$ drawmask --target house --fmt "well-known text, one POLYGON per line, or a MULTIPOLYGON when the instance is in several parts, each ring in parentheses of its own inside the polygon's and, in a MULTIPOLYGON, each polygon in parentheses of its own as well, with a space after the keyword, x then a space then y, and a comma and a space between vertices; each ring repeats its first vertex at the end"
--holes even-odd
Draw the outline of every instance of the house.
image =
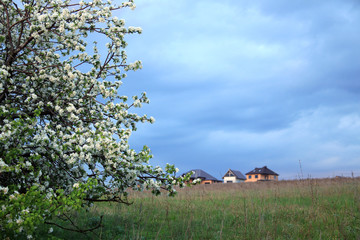
POLYGON ((229 169, 226 174, 222 177, 224 179, 224 183, 234 183, 243 182, 247 179, 246 178, 240 171, 236 170, 229 169))
POLYGON ((246 174, 246 182, 266 181, 277 181, 278 179, 279 174, 276 173, 265 166, 261 168, 256 168, 253 170, 247 173, 246 174))
POLYGON ((221 183, 222 181, 217 179, 204 171, 200 169, 193 169, 195 170, 191 170, 185 173, 184 174, 184 175, 192 171, 193 173, 190 178, 190 182, 194 181, 196 179, 200 178, 201 180, 201 184, 206 184, 221 183))
POLYGON ((336 179, 343 179, 347 177, 341 176, 335 176, 336 179))

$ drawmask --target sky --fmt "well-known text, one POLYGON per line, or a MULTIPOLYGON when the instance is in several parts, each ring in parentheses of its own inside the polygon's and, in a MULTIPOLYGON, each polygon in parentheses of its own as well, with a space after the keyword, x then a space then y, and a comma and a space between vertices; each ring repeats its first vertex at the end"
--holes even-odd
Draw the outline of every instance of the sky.
POLYGON ((151 161, 152 165, 176 164, 181 173, 194 169, 202 169, 220 180, 229 168, 240 171, 244 174, 258 167, 266 166, 280 175, 279 179, 295 179, 301 177, 326 177, 360 175, 360 2, 355 0, 302 1, 298 0, 289 1, 285 0, 268 1, 264 0, 225 0, 221 1, 203 0, 192 1, 188 0, 138 0, 134 11, 129 9, 115 13, 120 18, 125 19, 127 26, 138 26, 143 28, 143 34, 127 36, 129 61, 139 60, 143 61, 143 69, 135 72, 129 72, 119 93, 131 96, 146 91, 151 102, 139 111, 157 119, 154 124, 140 124, 129 140, 132 148, 141 149, 143 145, 149 146, 154 156, 151 161))

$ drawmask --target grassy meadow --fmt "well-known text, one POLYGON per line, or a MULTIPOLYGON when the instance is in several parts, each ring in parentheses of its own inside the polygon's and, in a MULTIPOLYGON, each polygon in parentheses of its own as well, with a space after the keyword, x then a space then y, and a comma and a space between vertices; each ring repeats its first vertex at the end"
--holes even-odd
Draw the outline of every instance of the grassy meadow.
POLYGON ((200 185, 179 190, 178 196, 171 198, 164 196, 157 197, 145 192, 132 192, 129 197, 134 203, 129 206, 118 204, 100 203, 95 205, 90 212, 78 212, 73 214, 72 218, 83 226, 90 227, 96 225, 99 219, 98 215, 104 215, 103 226, 92 233, 80 234, 55 228, 52 235, 62 239, 225 239, 356 239, 360 239, 360 178, 346 178, 344 179, 313 179, 293 181, 200 185))

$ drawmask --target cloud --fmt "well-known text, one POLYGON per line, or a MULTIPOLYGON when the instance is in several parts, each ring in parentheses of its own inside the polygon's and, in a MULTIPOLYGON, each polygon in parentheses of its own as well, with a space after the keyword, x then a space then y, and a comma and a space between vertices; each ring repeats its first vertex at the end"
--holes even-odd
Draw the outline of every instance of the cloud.
POLYGON ((333 0, 325 2, 281 1, 272 2, 259 0, 253 1, 242 1, 226 0, 221 2, 207 1, 180 1, 150 0, 137 2, 138 8, 134 11, 127 11, 119 17, 124 17, 129 25, 141 26, 145 31, 142 35, 129 37, 128 53, 130 60, 141 59, 145 68, 139 72, 129 74, 129 78, 124 80, 123 92, 133 94, 146 90, 152 103, 142 111, 157 118, 155 125, 140 127, 133 140, 134 147, 147 143, 152 148, 157 162, 173 162, 186 169, 200 167, 216 175, 219 168, 227 170, 231 166, 242 171, 249 171, 256 166, 267 165, 287 177, 295 176, 299 170, 299 158, 307 172, 321 174, 339 171, 359 171, 360 161, 358 156, 360 152, 359 133, 360 48, 360 9, 357 1, 348 1, 333 0))

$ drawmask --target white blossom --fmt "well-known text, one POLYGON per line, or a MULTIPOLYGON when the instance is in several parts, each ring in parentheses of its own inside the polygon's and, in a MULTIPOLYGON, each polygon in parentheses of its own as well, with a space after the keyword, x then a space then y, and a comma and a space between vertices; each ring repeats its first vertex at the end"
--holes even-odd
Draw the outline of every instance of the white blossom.
MULTIPOLYGON (((124 20, 114 16, 116 11, 126 7, 135 8, 133 1, 118 4, 100 0, 74 2, 69 0, 37 1, 16 1, 17 7, 7 0, 0 4, 2 17, 8 18, 0 24, 0 35, 17 42, 0 42, 0 92, 6 87, 8 92, 4 96, 0 105, 0 175, 6 173, 7 178, 1 178, 0 197, 0 225, 10 232, 18 231, 20 224, 28 239, 32 238, 31 216, 42 218, 54 217, 39 205, 46 203, 50 205, 56 196, 70 197, 73 191, 84 193, 95 198, 102 198, 113 202, 110 189, 118 188, 118 195, 125 195, 129 189, 141 190, 147 188, 158 194, 160 187, 165 187, 170 193, 174 193, 173 185, 183 183, 184 177, 175 178, 172 176, 175 168, 164 169, 151 166, 149 160, 152 156, 149 148, 145 146, 143 150, 137 151, 131 149, 129 138, 141 122, 155 123, 155 119, 133 113, 135 107, 150 103, 145 92, 132 98, 132 103, 128 103, 128 96, 120 96, 122 83, 127 76, 124 71, 135 71, 142 68, 141 61, 127 62, 126 45, 126 34, 142 34, 142 28, 133 26, 127 27, 124 20), (26 199, 32 194, 26 194, 29 189, 35 194, 40 194, 42 203, 32 199, 26 199), (109 43, 107 47, 93 42, 97 37, 109 43), (11 214, 7 213, 16 206, 22 206, 21 210, 11 214), (10 162, 7 153, 13 154, 10 162)), ((71 201, 64 209, 70 210, 77 207, 77 201, 71 201)), ((80 201, 88 203, 92 201, 80 201)))
POLYGON ((1 191, 5 194, 7 194, 9 189, 7 188, 9 187, 4 187, 0 186, 0 191, 1 191))
POLYGON ((20 218, 19 217, 16 221, 17 224, 19 224, 23 223, 24 220, 20 218))

